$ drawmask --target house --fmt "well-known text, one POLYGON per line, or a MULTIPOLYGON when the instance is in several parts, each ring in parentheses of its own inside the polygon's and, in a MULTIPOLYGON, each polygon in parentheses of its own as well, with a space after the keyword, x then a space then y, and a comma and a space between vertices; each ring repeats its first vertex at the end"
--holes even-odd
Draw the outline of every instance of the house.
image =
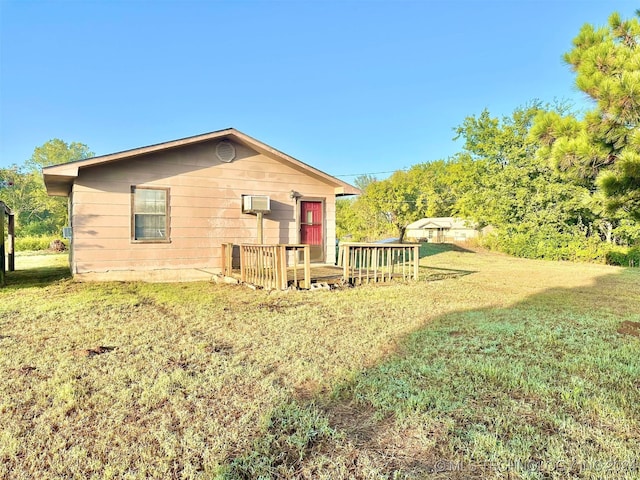
POLYGON ((220 270, 222 243, 242 244, 311 244, 311 262, 334 264, 335 258, 335 201, 338 196, 361 193, 357 188, 289 156, 237 130, 231 128, 200 135, 44 168, 43 175, 48 194, 69 197, 70 268, 74 277, 80 280, 132 280, 181 281, 207 279, 220 270))
POLYGON ((474 225, 466 220, 454 217, 432 217, 430 218, 424 218, 408 225, 406 228, 405 236, 407 240, 412 241, 435 243, 443 243, 464 242, 469 239, 478 237, 481 231, 474 225))

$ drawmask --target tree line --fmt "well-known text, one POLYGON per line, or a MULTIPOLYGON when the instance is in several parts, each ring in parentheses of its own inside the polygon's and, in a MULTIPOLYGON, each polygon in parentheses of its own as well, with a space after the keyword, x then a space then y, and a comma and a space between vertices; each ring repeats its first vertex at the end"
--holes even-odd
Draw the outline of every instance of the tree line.
POLYGON ((588 24, 583 26, 564 59, 575 73, 577 87, 592 100, 593 109, 581 115, 564 102, 546 104, 536 100, 499 119, 487 110, 467 118, 456 129, 456 139, 464 140, 462 150, 452 158, 414 165, 406 171, 397 171, 385 181, 362 175, 354 182, 364 192, 359 198, 338 201, 338 236, 355 240, 370 240, 393 234, 403 240, 406 225, 423 217, 458 216, 480 226, 492 225, 495 232, 484 241, 490 246, 515 255, 538 258, 573 259, 599 259, 608 253, 613 245, 638 245, 640 240, 640 15, 639 10, 634 17, 625 21, 616 13, 611 15, 607 26, 598 28, 588 24))

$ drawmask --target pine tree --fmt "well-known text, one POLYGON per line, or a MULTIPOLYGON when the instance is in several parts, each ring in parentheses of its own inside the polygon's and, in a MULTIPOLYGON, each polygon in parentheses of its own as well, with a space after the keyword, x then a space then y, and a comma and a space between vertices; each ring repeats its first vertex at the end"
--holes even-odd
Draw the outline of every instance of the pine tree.
POLYGON ((536 120, 532 133, 544 146, 539 152, 540 156, 551 158, 556 168, 580 180, 594 191, 599 189, 604 195, 606 208, 611 213, 623 210, 630 218, 640 219, 640 10, 635 18, 623 21, 617 13, 610 15, 608 27, 596 28, 589 24, 584 25, 573 43, 573 49, 565 54, 565 59, 576 74, 576 86, 590 97, 595 103, 595 108, 580 119, 551 112, 541 113, 536 120))

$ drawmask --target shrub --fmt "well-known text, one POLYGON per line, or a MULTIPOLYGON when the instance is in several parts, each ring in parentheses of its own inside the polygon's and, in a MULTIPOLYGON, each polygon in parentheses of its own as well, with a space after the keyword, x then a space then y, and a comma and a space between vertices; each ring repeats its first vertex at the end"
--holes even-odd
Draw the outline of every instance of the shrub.
POLYGON ((640 246, 630 248, 618 247, 607 252, 606 259, 606 263, 610 265, 615 265, 629 267, 640 267, 640 246))
POLYGON ((633 266, 640 267, 640 246, 635 246, 637 247, 630 248, 628 253, 627 254, 628 260, 632 267, 633 266))
POLYGON ((596 236, 587 237, 580 233, 560 232, 551 227, 535 227, 527 228, 521 226, 517 228, 499 231, 483 239, 483 245, 488 248, 519 257, 538 259, 609 263, 609 258, 608 254, 613 246, 603 242, 596 236))
MULTIPOLYGON (((56 240, 61 241, 57 236, 27 236, 23 237, 17 236, 15 242, 15 251, 44 251, 49 250, 50 244, 56 240)), ((62 241, 68 249, 68 240, 62 241)))

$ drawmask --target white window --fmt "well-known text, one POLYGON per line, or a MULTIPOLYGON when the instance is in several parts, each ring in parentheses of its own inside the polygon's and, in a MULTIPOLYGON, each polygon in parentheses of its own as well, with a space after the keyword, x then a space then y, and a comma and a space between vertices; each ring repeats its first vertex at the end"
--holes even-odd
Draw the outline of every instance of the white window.
POLYGON ((160 242, 169 241, 169 218, 168 211, 169 189, 164 188, 132 187, 132 240, 142 242, 160 242))

